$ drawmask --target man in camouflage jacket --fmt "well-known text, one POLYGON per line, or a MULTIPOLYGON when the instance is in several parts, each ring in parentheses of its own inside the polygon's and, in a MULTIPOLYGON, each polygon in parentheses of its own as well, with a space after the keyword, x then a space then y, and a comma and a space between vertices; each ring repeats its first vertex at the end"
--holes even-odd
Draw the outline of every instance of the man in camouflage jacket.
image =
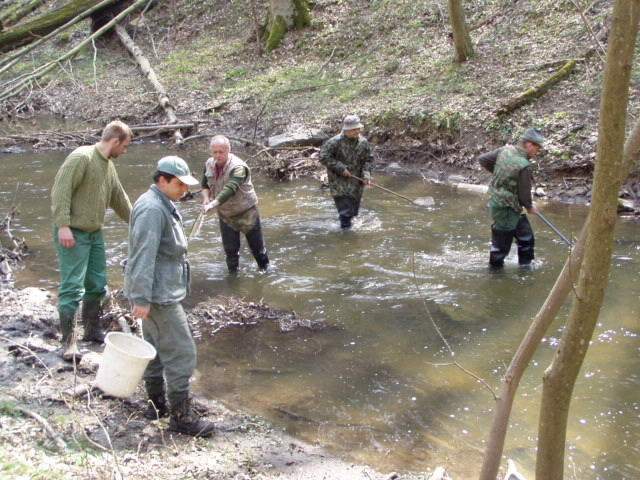
POLYGON ((371 180, 371 172, 373 157, 371 145, 361 134, 363 126, 357 116, 349 115, 344 118, 342 132, 327 141, 323 146, 320 153, 320 161, 327 169, 330 192, 334 199, 337 208, 342 229, 350 229, 352 224, 352 218, 358 215, 360 203, 364 186, 369 184, 371 180), (365 183, 355 178, 353 176, 363 179, 365 183))
POLYGON ((491 197, 488 205, 493 219, 490 258, 489 263, 492 268, 501 268, 515 238, 518 248, 518 261, 521 266, 528 266, 534 258, 534 234, 526 215, 522 211, 523 207, 531 215, 539 212, 532 200, 531 192, 532 182, 531 166, 529 159, 537 156, 545 139, 537 129, 527 129, 517 146, 507 145, 491 152, 482 155, 477 159, 481 165, 494 174, 489 189, 491 197))

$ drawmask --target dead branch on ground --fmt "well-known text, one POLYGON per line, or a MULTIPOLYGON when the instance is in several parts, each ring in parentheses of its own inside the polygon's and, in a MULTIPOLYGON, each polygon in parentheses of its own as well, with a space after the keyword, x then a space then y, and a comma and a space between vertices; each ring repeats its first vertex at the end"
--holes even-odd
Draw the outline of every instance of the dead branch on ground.
POLYGON ((572 59, 550 77, 541 83, 528 89, 505 103, 495 113, 500 116, 511 113, 545 94, 550 88, 568 76, 574 70, 578 60, 572 59))
POLYGON ((79 15, 55 30, 24 47, 16 52, 1 59, 0 60, 0 74, 6 71, 18 62, 21 58, 41 44, 56 36, 60 33, 66 30, 80 21, 86 18, 96 11, 101 9, 116 1, 117 0, 104 0, 93 7, 86 10, 79 15))
MULTIPOLYGON (((158 78, 150 63, 141 50, 129 35, 124 27, 120 25, 115 25, 115 31, 123 45, 135 59, 143 75, 154 88, 158 95, 158 103, 165 113, 169 124, 177 124, 178 120, 173 106, 170 102, 166 90, 158 78)), ((173 136, 177 146, 184 142, 184 138, 179 128, 175 128, 173 136)))
POLYGON ((87 44, 99 37, 112 28, 129 14, 140 7, 147 0, 136 0, 131 6, 120 13, 94 33, 88 37, 66 53, 56 59, 41 66, 35 69, 30 73, 20 77, 13 86, 9 86, 0 92, 0 101, 4 101, 18 94, 31 85, 36 80, 42 77, 64 61, 74 56, 87 44))
POLYGON ((24 415, 32 418, 37 421, 51 438, 54 442, 56 446, 59 451, 63 452, 67 449, 67 445, 51 426, 47 420, 37 413, 23 407, 17 406, 14 409, 24 415))

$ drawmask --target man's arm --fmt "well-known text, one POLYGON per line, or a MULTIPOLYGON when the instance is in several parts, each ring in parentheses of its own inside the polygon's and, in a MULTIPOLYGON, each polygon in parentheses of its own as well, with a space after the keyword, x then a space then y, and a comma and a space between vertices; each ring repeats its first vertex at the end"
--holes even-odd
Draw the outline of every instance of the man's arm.
POLYGON ((83 155, 75 155, 71 154, 63 163, 56 175, 52 189, 51 196, 52 203, 51 207, 54 223, 58 228, 58 241, 63 248, 73 248, 75 245, 75 239, 70 228, 71 218, 71 204, 73 193, 80 184, 84 176, 87 164, 86 159, 83 155))
POLYGON ((206 164, 204 170, 202 177, 201 183, 201 187, 202 201, 203 205, 209 203, 210 199, 210 192, 211 192, 208 181, 208 178, 206 174, 206 164))
MULTIPOLYGON (((519 173, 518 190, 518 196, 520 204, 528 211, 533 208, 532 194, 531 196, 532 182, 532 175, 530 166, 522 169, 519 173)), ((529 213, 535 213, 534 211, 529 213)))
POLYGON ((477 159, 483 168, 487 170, 493 174, 494 169, 500 150, 499 148, 494 151, 480 155, 477 159))
POLYGON ((162 211, 157 207, 149 207, 137 214, 129 233, 129 253, 126 272, 129 299, 133 302, 134 306, 148 308, 151 302, 156 258, 163 228, 164 216, 162 211))
POLYGON ((249 173, 248 168, 240 165, 231 172, 229 179, 215 199, 218 203, 219 206, 229 200, 238 190, 248 177, 249 173))
POLYGON ((114 167, 113 171, 114 177, 114 183, 111 195, 110 202, 111 207, 121 219, 128 223, 129 223, 132 208, 130 200, 123 187, 118 177, 114 167))
POLYGON ((347 169, 346 165, 336 159, 337 141, 328 140, 322 147, 320 153, 320 163, 338 175, 342 175, 347 169))
POLYGON ((366 181, 371 182, 373 163, 374 163, 373 148, 367 140, 366 145, 366 158, 364 162, 363 169, 363 177, 366 181))
POLYGON ((71 154, 64 162, 57 173, 54 182, 51 193, 51 206, 54 224, 59 227, 68 227, 71 222, 71 202, 73 194, 82 181, 86 170, 87 161, 83 155, 78 155, 71 154))

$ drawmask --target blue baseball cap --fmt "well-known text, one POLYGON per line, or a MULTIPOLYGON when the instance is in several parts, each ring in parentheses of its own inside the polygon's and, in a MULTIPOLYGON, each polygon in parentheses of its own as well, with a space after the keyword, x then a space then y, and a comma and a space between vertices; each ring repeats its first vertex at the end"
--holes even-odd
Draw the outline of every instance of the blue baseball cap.
POLYGON ((167 156, 159 159, 157 166, 157 171, 173 175, 186 185, 193 186, 199 184, 198 180, 193 177, 187 164, 183 159, 177 156, 167 156))

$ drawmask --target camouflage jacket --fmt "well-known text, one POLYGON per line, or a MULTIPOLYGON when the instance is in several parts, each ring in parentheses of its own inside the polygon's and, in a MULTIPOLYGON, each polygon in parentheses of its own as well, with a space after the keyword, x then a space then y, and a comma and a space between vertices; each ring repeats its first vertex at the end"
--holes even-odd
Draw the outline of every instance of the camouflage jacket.
POLYGON ((371 146, 367 140, 362 136, 357 139, 350 139, 343 135, 339 134, 328 140, 322 147, 320 154, 320 161, 327 169, 331 196, 350 196, 358 199, 362 196, 363 184, 358 180, 341 176, 345 168, 354 175, 366 179, 370 179, 373 160, 373 155, 371 146))
POLYGON ((522 204, 519 195, 519 182, 521 171, 530 167, 526 153, 521 149, 512 145, 508 145, 500 149, 493 171, 493 178, 490 184, 489 191, 491 196, 490 205, 493 207, 508 207, 519 213, 522 209, 522 204))

